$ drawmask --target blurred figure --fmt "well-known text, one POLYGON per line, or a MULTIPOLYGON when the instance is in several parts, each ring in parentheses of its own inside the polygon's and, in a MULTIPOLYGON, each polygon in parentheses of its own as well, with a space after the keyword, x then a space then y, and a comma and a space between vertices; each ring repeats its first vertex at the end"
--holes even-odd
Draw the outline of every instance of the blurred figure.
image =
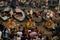
POLYGON ((20 36, 17 36, 17 40, 21 40, 20 36))
POLYGON ((11 29, 10 38, 12 40, 13 39, 15 34, 13 33, 15 33, 13 29, 11 29))
POLYGON ((16 0, 16 6, 19 6, 19 2, 20 1, 16 0))
POLYGON ((29 14, 30 12, 31 17, 33 17, 33 9, 31 7, 29 14))
POLYGON ((34 28, 30 34, 31 39, 34 39, 37 34, 34 30, 34 28))
POLYGON ((12 0, 10 6, 11 8, 15 9, 16 7, 16 0, 12 0))
POLYGON ((7 27, 12 28, 10 29, 16 28, 16 23, 14 22, 12 17, 11 17, 8 22, 7 25, 7 27))
POLYGON ((29 18, 29 19, 26 24, 27 28, 34 28, 36 24, 35 23, 32 18, 29 18))
POLYGON ((0 30, 3 31, 5 26, 4 26, 2 21, 0 21, 0 30))
POLYGON ((3 7, 4 5, 4 1, 2 0, 0 0, 0 7, 3 7))
POLYGON ((11 8, 9 13, 10 15, 11 18, 13 14, 13 9, 11 8))
POLYGON ((9 40, 9 32, 7 28, 4 28, 3 33, 2 31, 2 36, 3 40, 9 40))
POLYGON ((40 17, 40 12, 37 12, 36 15, 38 17, 40 17))
POLYGON ((38 32, 39 32, 37 27, 36 26, 34 30, 37 34, 38 36, 38 32))
POLYGON ((14 35, 13 39, 11 40, 17 40, 17 35, 14 35))
POLYGON ((23 28, 19 27, 18 28, 17 34, 19 38, 20 36, 20 40, 21 39, 23 32, 22 34, 22 29, 23 28))
POLYGON ((0 29, 0 40, 2 40, 2 31, 0 29))

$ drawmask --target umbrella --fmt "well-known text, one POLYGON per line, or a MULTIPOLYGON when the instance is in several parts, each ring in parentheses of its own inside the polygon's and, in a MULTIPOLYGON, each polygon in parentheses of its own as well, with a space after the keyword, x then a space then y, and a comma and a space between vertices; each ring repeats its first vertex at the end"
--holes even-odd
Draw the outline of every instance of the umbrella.
POLYGON ((18 17, 17 18, 14 14, 15 19, 19 20, 20 21, 24 20, 25 16, 25 15, 24 11, 23 11, 17 7, 15 10, 18 14, 19 12, 22 13, 22 16, 18 17))

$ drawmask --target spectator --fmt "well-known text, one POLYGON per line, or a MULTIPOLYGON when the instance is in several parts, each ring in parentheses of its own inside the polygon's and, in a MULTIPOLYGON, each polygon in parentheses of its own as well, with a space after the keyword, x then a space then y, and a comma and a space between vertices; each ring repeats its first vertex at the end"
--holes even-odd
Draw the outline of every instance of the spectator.
POLYGON ((9 33, 7 28, 5 28, 2 33, 3 40, 9 40, 9 33))
POLYGON ((2 40, 2 31, 0 29, 0 40, 2 40))
POLYGON ((3 24, 1 20, 0 22, 0 30, 3 31, 5 26, 3 24))
POLYGON ((40 16, 40 12, 36 13, 36 16, 39 17, 40 16))
POLYGON ((18 31, 17 34, 18 35, 21 37, 22 37, 22 33, 23 35, 22 31, 18 31))
POLYGON ((33 37, 37 35, 37 34, 33 29, 32 32, 30 34, 31 37, 33 37))
POLYGON ((16 0, 16 6, 19 6, 19 2, 20 1, 16 0))
POLYGON ((17 38, 15 34, 14 37, 12 40, 17 40, 17 38))
POLYGON ((18 34, 17 39, 17 40, 21 40, 21 38, 18 34))
POLYGON ((34 30, 37 34, 38 36, 38 28, 36 26, 34 30))

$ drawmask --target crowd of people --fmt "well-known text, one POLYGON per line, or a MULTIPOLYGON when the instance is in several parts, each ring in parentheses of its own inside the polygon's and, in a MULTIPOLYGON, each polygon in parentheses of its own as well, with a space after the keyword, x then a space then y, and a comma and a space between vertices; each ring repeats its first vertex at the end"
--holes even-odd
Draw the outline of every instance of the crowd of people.
MULTIPOLYGON (((27 27, 22 27, 22 25, 19 26, 19 27, 17 27, 16 29, 15 28, 11 29, 12 28, 6 27, 1 24, 0 22, 0 27, 1 29, 0 29, 0 40, 58 40, 58 37, 57 34, 54 33, 55 35, 51 35, 51 37, 49 36, 49 34, 46 35, 44 34, 45 31, 41 29, 38 29, 37 27, 34 27, 34 28, 27 28, 27 27), (48 36, 47 35, 48 35, 48 36)), ((47 32, 48 33, 48 32, 47 32)), ((50 34, 51 34, 51 33, 50 34)))
MULTIPOLYGON (((8 19, 8 21, 4 21, 2 20, 0 21, 0 38, 1 40, 58 40, 60 36, 59 36, 60 34, 59 34, 60 33, 60 22, 59 22, 59 19, 55 19, 55 17, 53 15, 52 16, 50 16, 51 14, 48 16, 49 13, 48 14, 46 14, 47 17, 45 18, 44 17, 42 18, 42 16, 40 16, 40 13, 36 13, 36 15, 35 14, 32 15, 33 12, 32 12, 32 10, 30 11, 30 14, 26 17, 27 20, 22 21, 25 22, 25 24, 21 24, 21 25, 17 26, 17 23, 16 23, 17 20, 14 20, 14 18, 10 15, 10 18, 8 19), (34 20, 34 18, 39 18, 34 20), (4 22, 6 22, 4 26, 4 22), (23 27, 23 25, 26 25, 23 27), (42 26, 42 29, 41 29, 41 26, 42 26), (40 18, 42 18, 41 20, 40 18), (57 22, 56 20, 58 20, 57 22), (45 28, 44 30, 43 28, 45 28), (46 31, 48 31, 47 33, 46 31), (41 25, 39 26, 39 25, 41 25), (35 16, 34 16, 35 15, 35 16), (42 25, 43 25, 43 26, 42 25), (57 34, 58 33, 58 34, 57 34)), ((21 23, 21 22, 18 22, 21 23)), ((45 12, 44 12, 45 13, 45 12)), ((55 15, 55 14, 54 15, 55 15)))
POLYGON ((0 21, 0 40, 60 40, 59 38, 60 38, 59 34, 60 36, 59 31, 60 29, 59 28, 55 29, 50 30, 52 29, 48 30, 50 29, 46 30, 48 31, 47 33, 44 29, 38 29, 38 27, 36 25, 34 28, 30 27, 23 27, 21 24, 19 27, 15 28, 10 28, 6 26, 3 25, 2 21, 0 21), (46 32, 46 34, 44 33, 46 32), (58 34, 57 35, 57 33, 58 33, 58 34))
POLYGON ((20 5, 20 6, 24 7, 28 7, 37 8, 35 7, 40 8, 42 8, 40 7, 44 5, 45 7, 47 2, 43 0, 41 1, 42 0, 35 1, 37 0, 0 0, 0 6, 10 6, 15 8, 15 7, 20 5))

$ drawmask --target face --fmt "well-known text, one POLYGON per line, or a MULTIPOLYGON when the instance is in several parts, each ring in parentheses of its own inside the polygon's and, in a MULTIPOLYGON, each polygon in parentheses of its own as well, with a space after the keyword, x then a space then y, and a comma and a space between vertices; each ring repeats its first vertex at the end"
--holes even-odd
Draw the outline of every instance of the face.
POLYGON ((29 19, 30 23, 32 20, 33 19, 29 19))
POLYGON ((22 31, 23 29, 21 26, 20 30, 22 31))

